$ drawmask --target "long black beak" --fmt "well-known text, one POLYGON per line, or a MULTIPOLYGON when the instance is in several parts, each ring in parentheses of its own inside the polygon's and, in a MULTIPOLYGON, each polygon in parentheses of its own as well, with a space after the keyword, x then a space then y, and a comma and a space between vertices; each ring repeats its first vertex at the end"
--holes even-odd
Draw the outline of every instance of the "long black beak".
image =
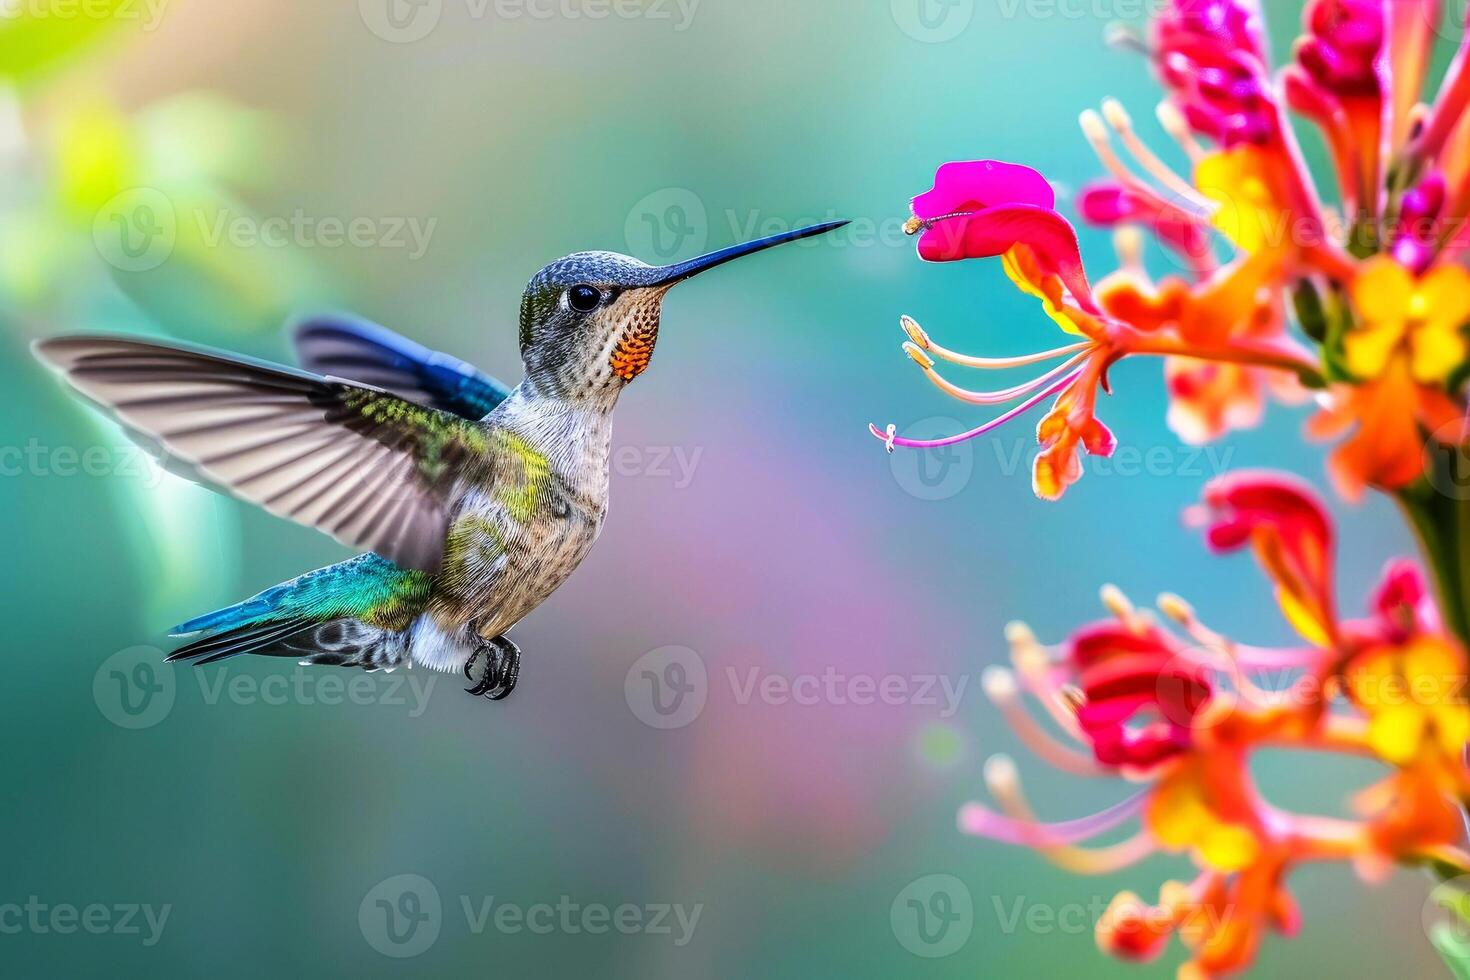
POLYGON ((664 267, 655 271, 655 277, 650 286, 671 286, 716 267, 749 255, 784 244, 823 234, 849 224, 846 220, 830 222, 798 230, 790 231, 755 241, 729 247, 689 260, 664 267))

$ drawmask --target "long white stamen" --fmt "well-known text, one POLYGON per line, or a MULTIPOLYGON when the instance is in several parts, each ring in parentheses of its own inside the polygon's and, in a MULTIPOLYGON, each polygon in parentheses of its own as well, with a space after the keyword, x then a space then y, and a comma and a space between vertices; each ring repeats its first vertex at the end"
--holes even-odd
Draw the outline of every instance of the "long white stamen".
POLYGON ((1109 130, 1102 117, 1094 110, 1089 109, 1080 114, 1079 121, 1084 135, 1102 164, 1125 187, 1146 198, 1174 208, 1184 215, 1203 220, 1215 209, 1215 205, 1209 205, 1202 211, 1194 201, 1166 202, 1155 189, 1132 172, 1113 150, 1110 140, 1109 130))
POLYGON ((992 358, 979 357, 958 353, 935 343, 917 322, 909 316, 902 316, 901 326, 914 345, 926 353, 958 365, 982 369, 1003 369, 1026 366, 1077 353, 1095 346, 1092 341, 1084 341, 1058 348, 1014 357, 992 358))
POLYGON ((1068 360, 1036 378, 1011 388, 992 391, 974 391, 957 386, 945 379, 934 370, 934 362, 914 344, 908 342, 903 346, 906 352, 921 368, 932 383, 941 390, 957 399, 971 404, 984 405, 1003 404, 1030 393, 1075 367, 1088 357, 1089 351, 1079 352, 1068 360))
POLYGON ((1196 166, 1209 155, 1190 130, 1183 114, 1172 102, 1161 101, 1156 108, 1156 116, 1161 126, 1186 154, 1196 166))
POLYGON ((1195 188, 1172 170, 1137 136, 1132 120, 1122 103, 1112 97, 1102 103, 1103 114, 1130 153, 1144 169, 1168 188, 1195 207, 1207 211, 1213 210, 1214 205, 1199 195, 1195 188))

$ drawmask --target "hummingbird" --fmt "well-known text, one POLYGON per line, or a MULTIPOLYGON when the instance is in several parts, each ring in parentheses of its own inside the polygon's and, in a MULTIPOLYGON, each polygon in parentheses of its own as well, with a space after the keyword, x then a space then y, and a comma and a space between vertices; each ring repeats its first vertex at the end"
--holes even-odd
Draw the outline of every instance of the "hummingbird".
POLYGON ((516 689, 522 652, 505 634, 557 590, 588 554, 604 524, 608 506, 612 416, 622 391, 649 367, 659 333, 663 299, 674 286, 735 259, 842 227, 839 220, 768 237, 667 266, 652 266, 629 256, 599 251, 573 253, 544 267, 530 280, 521 299, 519 337, 525 377, 513 390, 450 355, 433 352, 380 326, 338 315, 305 320, 293 332, 301 370, 206 348, 109 335, 64 336, 35 342, 33 352, 174 472, 326 533, 364 554, 305 574, 173 628, 169 634, 188 640, 166 659, 203 665, 246 654, 297 658, 301 663, 378 670, 417 665, 440 672, 463 671, 472 695, 500 701, 516 689))

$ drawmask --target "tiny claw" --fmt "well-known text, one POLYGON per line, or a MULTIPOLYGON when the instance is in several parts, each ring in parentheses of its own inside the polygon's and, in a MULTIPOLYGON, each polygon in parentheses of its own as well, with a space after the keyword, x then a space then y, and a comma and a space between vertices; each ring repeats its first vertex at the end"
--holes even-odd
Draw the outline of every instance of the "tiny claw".
POLYGON ((493 701, 505 700, 514 690, 518 680, 521 656, 519 648, 505 637, 499 636, 474 651, 465 666, 466 677, 475 683, 473 687, 465 689, 467 693, 493 701), (470 673, 470 667, 478 657, 482 650, 487 651, 487 662, 481 679, 476 683, 470 673))

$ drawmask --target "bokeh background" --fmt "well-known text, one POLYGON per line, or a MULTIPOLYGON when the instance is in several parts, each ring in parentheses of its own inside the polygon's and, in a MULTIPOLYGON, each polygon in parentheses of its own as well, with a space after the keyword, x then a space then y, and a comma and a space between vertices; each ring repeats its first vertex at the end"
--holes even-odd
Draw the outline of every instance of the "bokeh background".
MULTIPOLYGON (((197 975, 784 977, 1171 976, 1180 952, 1143 969, 1108 962, 1094 950, 1090 927, 1111 894, 1189 872, 1162 858, 1106 880, 1075 879, 1026 852, 960 836, 954 822, 991 753, 1016 753, 1033 802, 1051 820, 1082 816, 1127 792, 1051 773, 1023 755, 981 693, 979 671, 1003 658, 1003 625, 1022 617, 1049 641, 1098 614, 1097 587, 1112 581, 1144 603, 1164 589, 1184 593, 1212 624, 1258 643, 1286 639, 1267 588, 1247 559, 1212 560, 1177 516, 1213 474, 1240 466, 1284 467, 1321 483, 1321 452, 1301 441, 1301 411, 1276 409, 1262 428, 1199 455, 1168 432, 1158 364, 1123 364, 1104 416, 1143 464, 1098 466, 1058 505, 1030 496, 1028 422, 946 457, 885 456, 867 422, 950 430, 979 421, 927 385, 899 351, 898 314, 912 313, 950 347, 1026 352, 1052 339, 1053 326, 989 264, 922 266, 899 231, 907 203, 943 160, 990 156, 1030 162, 1068 191, 1098 172, 1074 123, 1079 110, 1115 94, 1147 121, 1158 95, 1141 58, 1103 45, 1105 26, 1148 9, 1133 0, 683 0, 77 0, 18 0, 0 5, 0 521, 7 547, 0 906, 0 971, 8 976, 197 975), (367 678, 261 661, 176 670, 158 663, 168 625, 345 555, 330 540, 154 471, 32 361, 31 339, 81 329, 161 335, 287 360, 282 322, 301 310, 348 308, 518 381, 515 315, 521 286, 542 263, 572 250, 605 247, 660 262, 833 215, 859 219, 848 231, 732 265, 671 295, 656 363, 619 407, 611 516, 599 547, 566 587, 517 628, 526 663, 517 696, 496 706, 462 695, 458 678, 419 673, 367 678), (901 923, 906 901, 936 873, 958 878, 972 911, 933 947, 901 923), (651 683, 677 661, 695 692, 669 716, 650 708, 651 683), (493 916, 543 903, 577 910, 545 931, 493 916), (582 929, 581 911, 623 907, 627 931, 582 929), (892 679, 905 693, 865 705, 845 683, 892 679), (833 679, 814 700, 760 692, 813 677, 833 679), (106 906, 94 933, 50 911, 106 906), (121 907, 169 909, 161 931, 121 907)), ((1426 883, 1408 872, 1370 889, 1336 866, 1298 875, 1303 935, 1265 946, 1259 975, 1434 975, 1440 968, 1419 925, 1426 883)), ((1261 760, 1262 787, 1281 804, 1338 814, 1371 771, 1282 756, 1261 760)), ((1410 547, 1386 505, 1341 508, 1343 601, 1354 607, 1385 559, 1410 547)), ((1278 42, 1295 32, 1297 4, 1269 2, 1278 42)), ((1094 276, 1112 261, 1106 236, 1083 232, 1094 276)))

